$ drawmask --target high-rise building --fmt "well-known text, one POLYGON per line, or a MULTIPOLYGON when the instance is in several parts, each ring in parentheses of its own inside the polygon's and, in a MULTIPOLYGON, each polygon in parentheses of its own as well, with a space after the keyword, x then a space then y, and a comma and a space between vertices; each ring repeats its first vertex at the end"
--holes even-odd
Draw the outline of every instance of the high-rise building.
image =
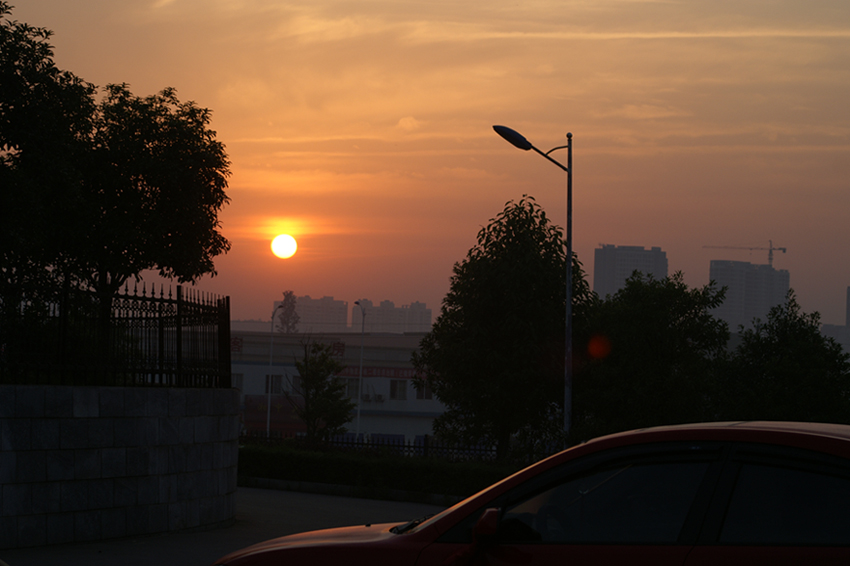
MULTIPOLYGON (((431 331, 431 321, 432 311, 426 307, 425 303, 415 302, 397 308, 392 301, 384 300, 376 307, 369 299, 363 299, 359 301, 366 312, 365 323, 365 331, 372 333, 404 333, 427 332, 431 331)), ((361 308, 355 304, 352 308, 352 331, 360 331, 362 327, 361 308)))
POLYGON ((832 338, 841 345, 846 352, 850 352, 850 286, 847 290, 845 310, 845 325, 822 324, 821 328, 821 332, 824 336, 832 338))
POLYGON ((777 270, 769 265, 723 260, 711 260, 710 265, 710 279, 720 287, 727 287, 724 302, 712 312, 717 317, 727 322, 732 332, 736 332, 740 326, 751 327, 753 319, 758 318, 764 321, 771 308, 784 302, 790 287, 790 273, 786 270, 777 270))
POLYGON ((594 291, 603 299, 608 295, 612 295, 624 286, 627 279, 636 271, 652 276, 656 280, 665 278, 668 274, 668 263, 666 254, 659 246, 648 249, 638 246, 617 246, 603 243, 594 253, 594 291))
MULTIPOLYGON (((348 332, 348 302, 340 300, 336 300, 332 297, 326 296, 319 299, 314 299, 308 295, 296 297, 296 305, 295 309, 299 319, 296 332, 310 334, 348 332)), ((275 308, 282 301, 275 301, 275 308)))
POLYGON ((423 303, 416 301, 407 306, 401 307, 406 310, 406 332, 430 332, 432 327, 432 311, 423 303))

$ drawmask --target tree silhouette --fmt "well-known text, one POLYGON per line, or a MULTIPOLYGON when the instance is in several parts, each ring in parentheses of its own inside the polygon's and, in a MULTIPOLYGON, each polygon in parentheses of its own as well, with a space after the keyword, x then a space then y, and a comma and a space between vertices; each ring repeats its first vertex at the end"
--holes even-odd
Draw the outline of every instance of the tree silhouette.
POLYGON ((303 358, 294 362, 300 375, 292 391, 298 396, 290 394, 288 397, 297 415, 304 423, 307 430, 306 435, 308 443, 315 443, 328 440, 335 435, 345 432, 344 424, 351 420, 355 403, 345 395, 346 383, 336 375, 346 367, 334 357, 332 345, 307 340, 302 342, 303 358))
POLYGON ((225 203, 229 163, 224 147, 209 128, 211 112, 191 102, 180 102, 171 87, 149 97, 134 96, 125 85, 107 85, 103 99, 96 101, 97 87, 55 66, 49 41, 51 31, 10 20, 11 6, 4 0, 0 0, 0 185, 0 304, 5 328, 23 307, 35 309, 46 300, 71 288, 95 291, 98 297, 102 332, 107 333, 113 295, 130 279, 150 269, 178 282, 195 282, 205 274, 215 275, 214 257, 227 252, 231 244, 221 235, 218 214, 225 203))
MULTIPOLYGON (((421 341, 420 351, 413 356, 413 362, 421 377, 416 382, 417 387, 428 386, 448 409, 434 421, 434 433, 447 440, 471 445, 480 443, 495 444, 499 458, 507 458, 512 440, 519 437, 540 439, 557 430, 563 397, 565 282, 566 251, 561 229, 553 225, 533 198, 526 196, 518 202, 508 202, 502 212, 479 232, 477 242, 462 262, 455 264, 450 289, 444 300, 441 312, 430 333, 421 341)), ((574 303, 587 302, 591 296, 578 261, 573 258, 574 303)))
POLYGON ((850 356, 831 338, 823 336, 820 331, 820 318, 817 312, 804 314, 792 289, 787 295, 785 303, 772 308, 764 321, 757 318, 751 328, 740 331, 741 342, 734 352, 731 362, 717 388, 717 419, 784 420, 850 423, 850 356))
POLYGON ((277 321, 276 329, 280 332, 287 334, 296 333, 300 317, 296 311, 296 298, 293 291, 289 290, 283 292, 283 300, 278 308, 277 321))
POLYGON ((225 193, 230 166, 224 147, 209 128, 211 112, 191 102, 180 102, 171 87, 149 97, 134 96, 125 85, 107 85, 102 101, 95 101, 96 87, 54 66, 50 31, 7 20, 12 10, 5 0, 0 1, 0 178, 3 182, 2 201, 3 270, 6 279, 20 278, 26 270, 46 272, 49 279, 69 279, 75 284, 96 290, 105 301, 129 279, 148 269, 156 269, 164 277, 192 283, 205 274, 216 274, 212 259, 229 250, 230 243, 220 234, 219 211, 229 200, 225 193), (18 258, 19 250, 27 251, 27 259, 18 258))
POLYGON ((722 302, 725 291, 711 284, 693 290, 686 287, 681 271, 659 280, 635 272, 618 292, 593 306, 588 323, 590 336, 583 354, 585 362, 575 376, 575 441, 585 440, 603 434, 648 426, 705 420, 711 416, 709 394, 718 364, 724 360, 729 334, 726 323, 714 317, 710 311, 722 302))
POLYGON ((52 32, 10 19, 11 7, 5 0, 0 0, 0 188, 0 299, 6 321, 25 304, 34 305, 58 292, 57 280, 66 279, 73 262, 73 252, 80 242, 73 216, 82 197, 81 179, 89 145, 84 133, 93 130, 92 119, 96 109, 95 87, 72 74, 57 68, 53 60, 53 50, 49 42, 52 32))
POLYGON ((172 88, 148 97, 136 97, 123 85, 110 85, 94 117, 88 174, 85 179, 85 200, 80 205, 79 220, 84 226, 85 244, 80 253, 82 277, 104 299, 111 296, 128 279, 148 269, 157 269, 162 276, 184 282, 194 282, 205 274, 216 274, 213 258, 229 250, 230 244, 221 234, 218 212, 229 200, 225 193, 229 164, 223 145, 215 139, 215 132, 208 129, 211 113, 191 102, 181 104, 172 88))

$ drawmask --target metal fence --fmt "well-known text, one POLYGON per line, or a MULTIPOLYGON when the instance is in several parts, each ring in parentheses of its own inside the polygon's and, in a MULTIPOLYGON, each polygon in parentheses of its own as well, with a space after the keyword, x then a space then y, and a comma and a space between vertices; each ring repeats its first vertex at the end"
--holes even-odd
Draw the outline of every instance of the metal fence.
MULTIPOLYGON (((432 457, 450 461, 493 461, 497 458, 495 446, 480 446, 466 447, 442 443, 430 435, 418 435, 411 441, 405 440, 404 435, 386 435, 374 434, 366 436, 361 434, 358 438, 354 433, 346 433, 321 443, 317 448, 328 450, 353 451, 375 455, 386 455, 432 457)), ((304 436, 296 434, 287 434, 273 433, 270 438, 263 432, 247 432, 240 436, 240 445, 250 444, 270 446, 287 445, 317 449, 316 443, 307 444, 304 436)))
POLYGON ((0 346, 0 383, 82 385, 200 387, 230 387, 230 312, 229 297, 219 297, 178 286, 175 293, 161 285, 158 294, 154 288, 119 292, 104 309, 92 292, 66 290, 53 302, 21 309, 21 316, 3 322, 11 327, 3 330, 0 346))

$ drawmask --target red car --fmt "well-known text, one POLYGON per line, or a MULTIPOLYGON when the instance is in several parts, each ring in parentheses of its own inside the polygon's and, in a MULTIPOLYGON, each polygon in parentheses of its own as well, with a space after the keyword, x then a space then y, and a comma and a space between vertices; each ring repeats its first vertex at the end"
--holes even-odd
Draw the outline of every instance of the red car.
POLYGON ((233 553, 215 563, 224 566, 306 565, 343 564, 347 566, 373 564, 432 566, 472 564, 502 565, 535 564, 602 565, 609 564, 696 565, 771 565, 850 564, 850 425, 782 422, 728 422, 662 427, 626 432, 599 438, 556 454, 513 475, 437 515, 403 524, 388 524, 331 529, 277 538, 233 553))

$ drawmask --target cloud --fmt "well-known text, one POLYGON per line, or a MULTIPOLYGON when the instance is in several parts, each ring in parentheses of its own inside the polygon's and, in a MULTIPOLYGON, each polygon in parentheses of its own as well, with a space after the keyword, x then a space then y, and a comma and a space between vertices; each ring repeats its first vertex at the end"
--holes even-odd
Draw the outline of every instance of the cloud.
POLYGON ((601 117, 616 117, 637 120, 658 119, 680 117, 687 117, 693 114, 681 109, 671 107, 667 107, 645 104, 639 105, 629 104, 598 115, 601 117))
POLYGON ((407 116, 399 120, 396 127, 407 132, 411 132, 417 130, 421 127, 421 122, 411 116, 407 116))

